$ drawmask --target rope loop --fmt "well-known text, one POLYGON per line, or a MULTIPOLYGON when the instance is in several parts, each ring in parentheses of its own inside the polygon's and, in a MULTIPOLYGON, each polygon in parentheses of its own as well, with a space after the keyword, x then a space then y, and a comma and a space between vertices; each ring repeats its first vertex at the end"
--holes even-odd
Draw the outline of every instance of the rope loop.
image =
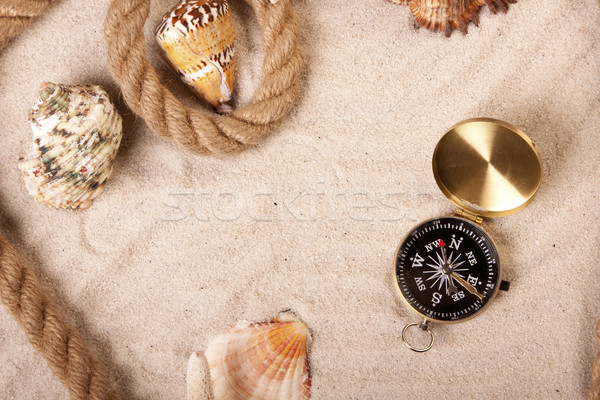
POLYGON ((184 105, 166 88, 160 83, 159 76, 148 60, 143 28, 150 9, 150 0, 112 0, 105 20, 104 31, 107 47, 109 65, 114 78, 119 85, 128 106, 146 121, 151 130, 159 135, 173 140, 191 152, 199 154, 228 154, 237 153, 264 140, 276 130, 285 116, 289 114, 297 98, 299 90, 299 79, 304 63, 299 43, 299 23, 289 0, 281 0, 274 4, 267 0, 247 0, 256 14, 261 31, 264 53, 262 82, 249 103, 227 115, 221 115, 197 110, 184 105))

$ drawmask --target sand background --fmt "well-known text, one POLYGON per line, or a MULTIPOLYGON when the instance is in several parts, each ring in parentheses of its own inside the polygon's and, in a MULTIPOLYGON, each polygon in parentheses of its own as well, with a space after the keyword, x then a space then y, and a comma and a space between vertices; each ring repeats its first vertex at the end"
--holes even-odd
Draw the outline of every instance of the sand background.
MULTIPOLYGON (((504 15, 494 15, 482 8, 480 28, 470 25, 467 37, 455 32, 450 38, 413 28, 410 9, 379 0, 293 0, 302 25, 302 41, 307 61, 300 100, 278 133, 264 143, 240 155, 226 158, 194 156, 157 136, 125 106, 107 68, 102 27, 109 1, 63 0, 0 53, 0 195, 2 232, 15 244, 53 298, 107 366, 118 389, 128 399, 185 399, 185 369, 190 352, 204 348, 212 337, 242 319, 264 321, 286 308, 294 309, 313 331, 310 357, 314 399, 422 399, 449 398, 582 399, 590 386, 590 366, 596 351, 595 326, 600 315, 599 222, 600 136, 600 6, 596 0, 521 0, 504 15), (437 343, 427 355, 407 351, 400 339, 402 326, 417 320, 399 300, 392 282, 392 264, 397 244, 418 221, 451 213, 454 208, 437 187, 431 169, 431 155, 440 136, 457 121, 477 116, 497 117, 519 126, 534 140, 543 158, 544 181, 538 196, 528 208, 514 215, 483 222, 501 252, 505 278, 513 282, 509 292, 500 294, 486 312, 471 321, 451 326, 435 325, 437 343), (124 139, 107 189, 88 211, 57 210, 35 203, 26 191, 16 165, 31 135, 26 115, 43 80, 65 83, 97 83, 106 87, 124 117, 124 139)), ((63 399, 68 395, 3 308, 0 313, 0 399, 63 399)), ((262 56, 259 31, 251 8, 241 0, 231 0, 236 34, 238 103, 246 103, 259 83, 262 56)), ((159 58, 152 38, 147 35, 148 50, 165 83, 188 104, 197 102, 159 58)), ((154 1, 146 29, 148 35, 173 1, 154 1)))

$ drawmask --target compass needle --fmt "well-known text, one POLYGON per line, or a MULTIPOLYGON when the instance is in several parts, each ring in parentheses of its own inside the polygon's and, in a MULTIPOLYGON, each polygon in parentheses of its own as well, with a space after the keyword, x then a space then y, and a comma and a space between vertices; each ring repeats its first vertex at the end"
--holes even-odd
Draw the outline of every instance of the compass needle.
POLYGON ((484 298, 484 295, 477 291, 477 289, 458 275, 458 274, 454 272, 451 274, 454 279, 456 279, 459 284, 472 294, 476 295, 480 300, 484 298))
POLYGON ((458 293, 458 289, 454 284, 452 280, 449 281, 449 286, 447 291, 448 295, 450 295, 458 293))

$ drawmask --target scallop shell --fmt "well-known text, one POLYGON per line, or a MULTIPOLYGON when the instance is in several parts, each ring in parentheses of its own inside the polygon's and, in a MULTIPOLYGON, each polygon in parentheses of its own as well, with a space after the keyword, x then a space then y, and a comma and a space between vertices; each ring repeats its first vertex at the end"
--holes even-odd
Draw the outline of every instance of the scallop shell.
POLYGON ((30 151, 18 164, 28 191, 37 201, 54 207, 87 209, 103 189, 104 184, 112 172, 112 162, 118 150, 122 136, 122 120, 116 109, 112 104, 105 90, 96 85, 72 86, 44 83, 29 115, 33 136, 30 151))
POLYGON ((387 0, 397 4, 407 4, 415 16, 415 27, 425 27, 433 31, 441 31, 445 32, 446 36, 450 36, 454 29, 459 29, 463 34, 467 34, 467 26, 471 21, 477 26, 479 21, 478 13, 481 6, 486 5, 494 14, 499 10, 506 12, 510 3, 517 3, 518 0, 387 0))
POLYGON ((307 327, 293 313, 288 312, 281 314, 272 322, 243 324, 216 338, 210 343, 205 353, 208 363, 216 400, 306 400, 310 398, 311 380, 308 367, 307 352, 310 335, 307 327))
POLYGON ((234 53, 233 42, 234 38, 232 21, 229 6, 226 0, 182 0, 173 9, 164 15, 162 20, 156 29, 156 39, 166 59, 178 75, 193 91, 198 97, 221 112, 229 112, 233 109, 229 103, 232 95, 234 80, 234 53))

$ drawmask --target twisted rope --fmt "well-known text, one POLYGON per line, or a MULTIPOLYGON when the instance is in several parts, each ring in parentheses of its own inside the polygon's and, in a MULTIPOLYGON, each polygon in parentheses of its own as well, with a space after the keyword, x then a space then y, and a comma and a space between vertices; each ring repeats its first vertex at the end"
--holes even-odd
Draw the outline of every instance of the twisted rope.
MULTIPOLYGON (((46 360, 51 370, 68 389, 71 399, 76 400, 92 399, 119 400, 120 396, 111 389, 109 378, 103 365, 87 349, 85 343, 75 328, 68 324, 59 307, 48 296, 42 288, 34 272, 23 264, 15 250, 1 234, 0 237, 0 300, 10 315, 22 328, 31 344, 46 360)), ((4 48, 10 40, 27 28, 35 18, 45 13, 56 4, 59 0, 0 0, 0 49, 4 48)))
POLYGON ((264 53, 262 81, 249 104, 225 116, 203 112, 184 105, 167 89, 160 83, 158 75, 148 61, 143 27, 149 13, 150 0, 112 0, 106 17, 104 30, 107 46, 109 64, 114 78, 120 86, 128 106, 145 120, 148 125, 155 133, 175 141, 193 153, 231 154, 239 152, 262 141, 274 132, 294 105, 299 91, 299 78, 304 63, 299 44, 299 24, 289 0, 281 0, 274 5, 267 0, 247 0, 254 9, 262 34, 264 53))
POLYGON ((120 396, 111 388, 109 377, 103 365, 88 350, 84 341, 75 328, 68 324, 58 305, 51 300, 41 286, 34 272, 23 264, 15 250, 5 238, 0 235, 0 299, 8 312, 21 327, 32 345, 46 360, 53 373, 67 388, 72 400, 94 399, 119 400, 120 396))
MULTIPOLYGON (((68 324, 58 306, 48 296, 42 288, 34 272, 23 264, 14 248, 0 234, 0 299, 7 311, 22 328, 31 344, 46 360, 51 370, 67 388, 72 400, 96 399, 117 400, 121 398, 111 388, 109 378, 104 367, 87 349, 85 343, 75 328, 68 324)), ((27 28, 35 18, 45 13, 56 4, 59 0, 0 0, 0 49, 4 48, 10 40, 27 28)))
POLYGON ((27 28, 35 18, 44 14, 51 8, 58 3, 59 0, 0 0, 0 49, 4 48, 10 40, 27 28))

